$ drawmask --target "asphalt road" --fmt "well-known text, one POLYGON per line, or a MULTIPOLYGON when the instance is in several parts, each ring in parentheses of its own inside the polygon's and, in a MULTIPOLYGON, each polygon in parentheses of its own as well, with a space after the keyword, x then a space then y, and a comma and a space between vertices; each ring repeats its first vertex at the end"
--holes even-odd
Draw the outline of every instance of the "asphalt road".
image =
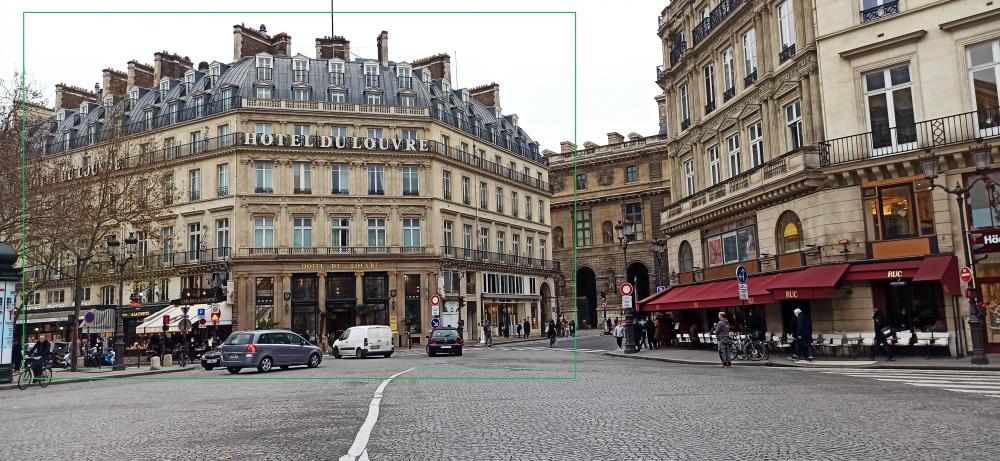
MULTIPOLYGON (((168 379, 139 379, 91 382, 0 392, 0 459, 253 459, 286 460, 339 459, 348 453, 363 427, 371 431, 363 452, 371 460, 421 459, 499 460, 656 459, 957 459, 1000 459, 1000 399, 839 373, 801 372, 761 367, 714 368, 608 357, 598 350, 615 348, 612 337, 579 338, 577 346, 591 351, 567 352, 567 339, 550 350, 544 340, 492 348, 468 348, 463 357, 427 357, 418 351, 400 351, 391 358, 325 360, 318 369, 293 369, 266 374, 193 371, 163 376, 168 379), (373 406, 373 395, 387 376, 408 370, 384 387, 380 401, 373 406), (368 426, 372 406, 379 408, 375 422, 368 426)), ((998 375, 984 375, 976 380, 1000 380, 998 375)))

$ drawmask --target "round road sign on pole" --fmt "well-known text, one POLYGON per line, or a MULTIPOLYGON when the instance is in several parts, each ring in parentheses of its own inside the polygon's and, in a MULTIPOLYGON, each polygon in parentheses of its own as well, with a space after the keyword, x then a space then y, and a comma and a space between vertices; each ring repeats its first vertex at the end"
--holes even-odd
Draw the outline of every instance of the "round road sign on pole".
POLYGON ((431 304, 434 305, 440 305, 441 298, 440 297, 438 294, 433 294, 431 297, 431 304))
POLYGON ((94 323, 95 319, 95 313, 91 310, 92 311, 87 311, 84 315, 84 323, 89 325, 94 323))
POLYGON ((748 273, 745 267, 739 264, 736 271, 736 277, 739 283, 747 283, 748 273))
POLYGON ((632 284, 630 283, 622 283, 620 286, 620 294, 623 296, 630 296, 634 293, 634 288, 632 284))
POLYGON ((972 270, 968 267, 963 267, 960 271, 960 278, 962 282, 968 283, 972 280, 973 276, 972 270))
POLYGON ((440 325, 440 320, 436 318, 432 318, 434 319, 431 319, 430 324, 432 328, 438 328, 440 325))

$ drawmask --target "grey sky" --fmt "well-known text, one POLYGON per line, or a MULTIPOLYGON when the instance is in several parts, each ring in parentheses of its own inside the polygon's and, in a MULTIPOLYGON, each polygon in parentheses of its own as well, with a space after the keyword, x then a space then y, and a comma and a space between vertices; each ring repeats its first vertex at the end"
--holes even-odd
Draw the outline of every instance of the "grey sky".
MULTIPOLYGON (((381 30, 388 30, 390 60, 409 61, 441 52, 451 53, 455 87, 468 87, 495 81, 500 85, 501 105, 506 114, 519 114, 519 124, 545 148, 558 151, 560 141, 573 139, 574 108, 573 87, 574 19, 572 14, 343 14, 336 15, 336 33, 350 39, 352 52, 363 57, 376 57, 375 39, 381 30)), ((124 71, 130 58, 152 65, 154 52, 163 50, 189 56, 194 62, 217 60, 227 62, 233 59, 232 25, 242 23, 255 27, 265 23, 269 33, 287 32, 292 38, 293 52, 315 56, 314 38, 330 34, 330 16, 325 14, 201 14, 33 14, 26 16, 25 52, 28 77, 43 87, 51 104, 54 84, 62 82, 90 89, 101 80, 101 69, 109 67, 124 71)), ((576 11, 577 94, 576 105, 577 140, 606 144, 606 132, 653 134, 657 131, 655 66, 662 63, 655 18, 666 3, 648 0, 624 2, 548 0, 491 2, 445 1, 340 1, 334 7, 340 11, 460 10, 547 11, 576 11)), ((85 2, 56 0, 43 3, 20 0, 0 5, 0 30, 6 43, 21 44, 21 10, 56 11, 171 10, 175 11, 244 10, 327 11, 330 1, 285 0, 281 2, 250 0, 218 2, 175 0, 168 2, 101 1, 85 2)), ((20 48, 4 47, 0 49, 0 62, 9 63, 5 78, 21 65, 20 48)))

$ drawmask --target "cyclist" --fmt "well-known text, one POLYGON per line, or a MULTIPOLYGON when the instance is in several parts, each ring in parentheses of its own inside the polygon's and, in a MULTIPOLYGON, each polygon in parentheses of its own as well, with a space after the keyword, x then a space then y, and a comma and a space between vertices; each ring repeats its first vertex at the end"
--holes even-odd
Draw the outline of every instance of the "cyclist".
POLYGON ((29 351, 29 363, 35 376, 40 376, 43 362, 47 359, 51 352, 51 343, 46 339, 42 339, 34 344, 29 351))
POLYGON ((714 332, 718 340, 718 348, 721 362, 720 367, 732 367, 731 356, 732 341, 730 334, 729 324, 726 318, 725 312, 719 312, 718 316, 719 320, 715 325, 714 332))
POLYGON ((557 335, 556 326, 554 321, 550 320, 548 325, 547 334, 549 341, 550 347, 554 347, 556 340, 557 335))

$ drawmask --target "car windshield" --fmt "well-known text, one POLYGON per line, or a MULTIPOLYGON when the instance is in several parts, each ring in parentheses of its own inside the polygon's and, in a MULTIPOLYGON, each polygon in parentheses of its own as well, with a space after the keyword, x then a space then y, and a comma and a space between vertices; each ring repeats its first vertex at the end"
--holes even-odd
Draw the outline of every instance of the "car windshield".
POLYGON ((225 342, 226 345, 242 345, 251 343, 253 338, 253 333, 233 333, 225 342))
POLYGON ((446 338, 457 337, 458 335, 456 330, 435 330, 432 336, 435 338, 446 338))
POLYGON ((342 334, 339 338, 339 340, 347 340, 352 330, 350 329, 347 330, 342 333, 342 334))

